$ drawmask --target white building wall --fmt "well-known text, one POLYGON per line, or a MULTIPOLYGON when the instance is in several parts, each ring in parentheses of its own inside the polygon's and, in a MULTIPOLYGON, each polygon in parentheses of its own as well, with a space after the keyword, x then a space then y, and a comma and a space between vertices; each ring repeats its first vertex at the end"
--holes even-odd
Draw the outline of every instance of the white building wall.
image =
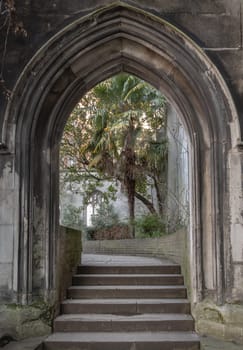
MULTIPOLYGON (((60 196, 60 221, 62 224, 64 211, 66 206, 71 205, 76 208, 85 208, 81 211, 81 215, 80 217, 84 224, 91 227, 91 217, 93 213, 93 209, 91 204, 87 205, 83 204, 83 197, 82 188, 78 185, 72 184, 72 190, 70 190, 68 184, 66 192, 63 190, 60 196)), ((113 201, 112 199, 110 202, 114 209, 114 212, 117 213, 120 222, 124 222, 128 221, 129 217, 127 198, 126 194, 121 190, 121 186, 117 184, 117 192, 115 196, 117 198, 113 201)), ((135 216, 139 217, 148 213, 148 210, 145 205, 138 200, 135 200, 135 216)), ((102 187, 98 187, 97 191, 105 192, 111 184, 110 182, 106 181, 102 187)))

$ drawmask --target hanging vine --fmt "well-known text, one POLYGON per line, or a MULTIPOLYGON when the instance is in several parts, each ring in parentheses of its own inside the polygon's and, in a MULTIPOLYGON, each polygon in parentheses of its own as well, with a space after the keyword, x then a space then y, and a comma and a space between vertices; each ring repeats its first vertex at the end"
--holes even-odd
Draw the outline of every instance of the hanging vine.
POLYGON ((17 36, 21 36, 26 37, 27 33, 21 21, 18 21, 16 13, 15 0, 0 0, 0 33, 2 40, 2 46, 0 60, 0 89, 7 100, 11 97, 11 91, 7 88, 6 83, 4 77, 4 70, 6 61, 7 49, 8 41, 10 33, 12 33, 17 36))

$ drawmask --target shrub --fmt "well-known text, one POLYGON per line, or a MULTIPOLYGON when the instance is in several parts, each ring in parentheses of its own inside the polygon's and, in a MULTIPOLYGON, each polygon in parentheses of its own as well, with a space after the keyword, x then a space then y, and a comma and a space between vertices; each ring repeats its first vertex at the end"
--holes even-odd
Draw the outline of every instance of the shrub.
POLYGON ((165 234, 166 230, 166 226, 162 219, 157 215, 150 214, 146 214, 148 215, 143 216, 135 221, 136 235, 139 237, 144 237, 142 238, 151 237, 159 237, 165 234))
POLYGON ((104 202, 97 210, 97 212, 92 218, 92 228, 96 230, 113 226, 117 224, 119 220, 118 215, 115 211, 113 206, 104 202))

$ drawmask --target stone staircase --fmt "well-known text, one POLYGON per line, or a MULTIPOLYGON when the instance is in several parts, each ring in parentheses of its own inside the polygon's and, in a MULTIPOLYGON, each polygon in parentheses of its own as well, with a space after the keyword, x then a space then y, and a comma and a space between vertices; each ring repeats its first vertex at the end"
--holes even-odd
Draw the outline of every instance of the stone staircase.
POLYGON ((201 348, 198 336, 194 333, 194 322, 190 314, 190 304, 186 298, 187 294, 179 266, 166 264, 149 266, 145 265, 135 266, 79 266, 76 274, 73 278, 73 284, 68 290, 68 299, 62 303, 62 314, 54 320, 54 333, 46 339, 43 347, 47 350, 79 350, 197 350, 201 348))

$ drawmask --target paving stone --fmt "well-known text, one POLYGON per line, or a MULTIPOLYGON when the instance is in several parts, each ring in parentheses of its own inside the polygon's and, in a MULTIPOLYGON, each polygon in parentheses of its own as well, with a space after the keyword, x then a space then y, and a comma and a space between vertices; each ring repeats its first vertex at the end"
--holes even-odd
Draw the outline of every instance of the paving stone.
POLYGON ((4 350, 42 350, 42 344, 45 338, 46 337, 38 337, 36 338, 30 338, 19 341, 15 341, 11 342, 4 347, 4 350))

